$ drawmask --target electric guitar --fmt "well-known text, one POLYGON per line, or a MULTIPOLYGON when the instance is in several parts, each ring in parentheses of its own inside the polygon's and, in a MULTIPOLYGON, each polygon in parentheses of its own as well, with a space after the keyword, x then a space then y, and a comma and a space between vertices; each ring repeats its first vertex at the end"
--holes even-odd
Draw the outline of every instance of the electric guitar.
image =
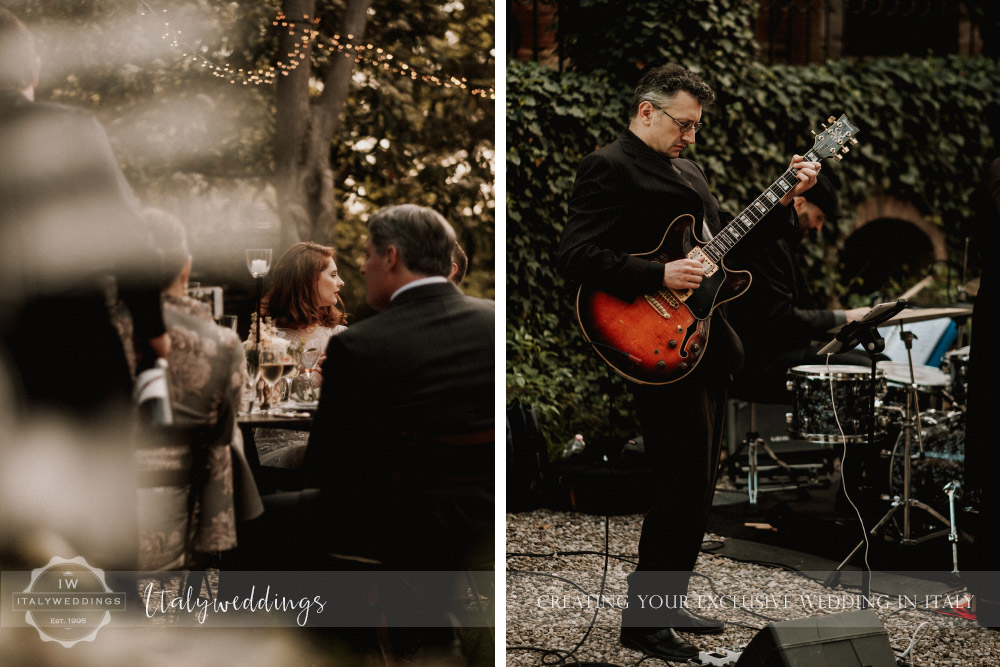
MULTIPOLYGON (((707 347, 711 314, 717 306, 740 296, 750 287, 751 275, 746 271, 729 271, 723 259, 798 181, 794 169, 790 168, 706 244, 698 239, 693 215, 680 215, 670 223, 659 246, 654 251, 633 255, 664 264, 684 257, 698 260, 705 271, 702 281, 697 289, 676 290, 665 287, 627 302, 587 285, 581 285, 577 297, 577 316, 584 334, 601 358, 623 377, 636 383, 662 385, 680 381, 698 365, 707 347)), ((823 132, 815 135, 814 146, 803 156, 806 161, 818 161, 832 157, 839 161, 857 141, 854 136, 858 131, 843 114, 839 119, 829 118, 823 132)))

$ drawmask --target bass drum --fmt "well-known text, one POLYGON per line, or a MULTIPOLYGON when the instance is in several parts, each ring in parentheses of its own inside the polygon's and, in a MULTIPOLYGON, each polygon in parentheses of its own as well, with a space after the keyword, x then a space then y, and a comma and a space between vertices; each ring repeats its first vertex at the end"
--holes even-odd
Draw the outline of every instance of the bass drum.
MULTIPOLYGON (((939 511, 945 516, 949 515, 948 498, 943 489, 950 481, 959 481, 965 487, 965 416, 963 411, 951 411, 947 412, 931 410, 921 413, 921 431, 924 451, 922 456, 914 433, 911 437, 911 484, 910 495, 939 511)), ((891 458, 891 482, 890 497, 903 496, 903 482, 904 468, 903 451, 905 434, 901 434, 891 458)))
MULTIPOLYGON (((787 389, 792 392, 792 413, 788 414, 789 433, 794 438, 811 442, 831 444, 842 443, 867 443, 870 419, 869 409, 871 369, 861 366, 832 364, 828 367, 824 365, 804 365, 794 367, 788 371, 787 389)), ((879 369, 876 374, 876 407, 886 391, 884 375, 879 369)), ((884 430, 876 414, 876 438, 884 436, 884 430)))

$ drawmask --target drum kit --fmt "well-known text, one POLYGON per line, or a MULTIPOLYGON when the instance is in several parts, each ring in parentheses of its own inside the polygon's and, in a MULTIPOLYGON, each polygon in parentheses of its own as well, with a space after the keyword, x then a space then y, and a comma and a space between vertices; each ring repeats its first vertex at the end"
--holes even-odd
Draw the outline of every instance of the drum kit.
MULTIPOLYGON (((787 387, 792 396, 792 412, 787 415, 790 437, 811 442, 845 446, 890 444, 892 434, 898 433, 892 446, 878 447, 882 457, 889 460, 888 493, 881 496, 893 503, 880 521, 868 532, 874 536, 899 510, 903 517, 900 544, 915 544, 946 534, 952 545, 953 573, 958 574, 957 551, 958 533, 955 504, 964 483, 965 415, 969 353, 968 346, 946 353, 942 369, 912 363, 912 333, 902 330, 905 324, 944 317, 957 318, 971 315, 971 308, 929 308, 917 310, 904 309, 876 326, 898 326, 907 349, 907 362, 880 361, 872 367, 822 364, 797 366, 788 371, 787 387), (915 507, 935 518, 929 523, 945 528, 919 537, 912 536, 911 512, 915 507)), ((863 540, 836 569, 841 570, 864 544, 863 540)), ((873 348, 863 345, 871 354, 873 348)))

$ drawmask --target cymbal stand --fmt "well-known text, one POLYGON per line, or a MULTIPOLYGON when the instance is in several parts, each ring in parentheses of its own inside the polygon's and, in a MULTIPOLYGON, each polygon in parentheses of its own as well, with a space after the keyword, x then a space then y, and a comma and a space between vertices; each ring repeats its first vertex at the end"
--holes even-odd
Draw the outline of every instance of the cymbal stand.
MULTIPOLYGON (((911 477, 911 430, 916 430, 918 442, 922 452, 922 444, 919 421, 919 409, 916 405, 917 401, 917 394, 911 355, 912 341, 915 337, 912 332, 902 332, 901 336, 907 348, 911 378, 911 383, 907 390, 906 412, 903 422, 903 431, 899 437, 903 438, 904 447, 903 460, 904 464, 902 497, 896 496, 887 512, 872 528, 868 533, 874 536, 892 517, 897 510, 903 508, 903 528, 900 543, 906 545, 915 545, 931 539, 949 534, 953 530, 953 521, 950 521, 932 507, 910 495, 911 477), (910 507, 916 507, 927 512, 945 524, 949 528, 916 538, 911 537, 910 507)), ((842 570, 865 543, 863 539, 836 568, 835 574, 842 570)), ((835 582, 838 577, 832 575, 826 582, 835 582)), ((953 558, 957 559, 957 548, 953 558)))

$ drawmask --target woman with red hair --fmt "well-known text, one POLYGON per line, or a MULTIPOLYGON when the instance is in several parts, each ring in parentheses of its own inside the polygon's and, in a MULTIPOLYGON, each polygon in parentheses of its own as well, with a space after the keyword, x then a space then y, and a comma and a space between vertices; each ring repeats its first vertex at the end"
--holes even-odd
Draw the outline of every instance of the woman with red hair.
POLYGON ((283 254, 272 271, 272 285, 262 303, 263 314, 270 317, 278 330, 294 343, 322 340, 322 350, 331 336, 346 329, 346 316, 338 293, 345 283, 339 276, 333 248, 310 242, 301 242, 293 245, 283 254))
MULTIPOLYGON (((284 253, 271 271, 271 286, 262 302, 262 315, 270 318, 280 336, 290 341, 290 347, 300 349, 302 366, 311 369, 325 352, 328 341, 333 336, 345 330, 347 317, 338 293, 345 283, 339 276, 334 248, 311 242, 301 242, 293 245, 284 253)), ((268 429, 258 429, 255 437, 262 466, 281 468, 300 468, 308 434, 295 431, 268 429)), ((322 380, 318 372, 309 376, 310 388, 318 388, 322 380)))

